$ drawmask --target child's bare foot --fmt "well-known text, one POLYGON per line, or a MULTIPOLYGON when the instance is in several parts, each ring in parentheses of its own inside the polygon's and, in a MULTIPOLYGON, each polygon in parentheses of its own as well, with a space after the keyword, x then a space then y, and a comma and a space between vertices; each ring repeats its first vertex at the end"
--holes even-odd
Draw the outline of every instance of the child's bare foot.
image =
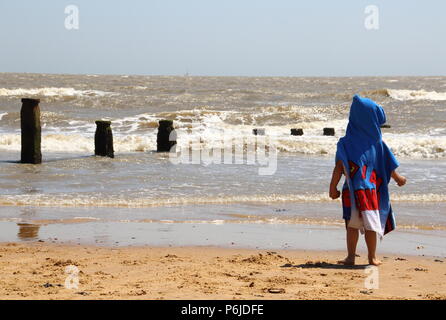
POLYGON ((376 258, 369 258, 369 264, 371 265, 378 266, 382 264, 382 262, 376 258))
POLYGON ((347 266, 351 266, 355 265, 355 256, 346 256, 348 257, 343 260, 338 261, 338 264, 347 265, 347 266))

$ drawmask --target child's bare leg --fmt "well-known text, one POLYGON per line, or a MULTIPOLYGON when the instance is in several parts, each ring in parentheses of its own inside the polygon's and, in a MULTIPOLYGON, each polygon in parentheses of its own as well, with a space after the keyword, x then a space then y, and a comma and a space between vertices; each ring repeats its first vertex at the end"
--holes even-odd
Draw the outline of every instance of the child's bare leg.
POLYGON ((365 233, 365 239, 367 246, 368 250, 368 254, 369 264, 377 266, 381 264, 381 261, 376 258, 376 254, 377 238, 376 232, 368 230, 366 230, 365 233))
POLYGON ((355 263, 356 251, 357 244, 359 237, 359 230, 354 228, 349 228, 348 225, 349 220, 346 220, 347 243, 348 257, 343 260, 338 262, 341 264, 350 265, 354 265, 355 263))

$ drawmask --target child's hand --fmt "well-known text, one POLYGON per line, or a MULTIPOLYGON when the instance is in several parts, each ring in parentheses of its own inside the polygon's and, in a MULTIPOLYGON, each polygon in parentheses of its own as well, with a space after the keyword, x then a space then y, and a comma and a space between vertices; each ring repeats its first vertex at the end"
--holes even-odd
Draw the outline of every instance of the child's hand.
POLYGON ((403 186, 406 184, 407 180, 404 176, 398 175, 398 177, 394 179, 398 186, 402 187, 403 186))
POLYGON ((331 199, 335 200, 335 199, 339 198, 341 194, 340 193, 337 189, 338 188, 332 187, 330 187, 329 195, 331 199))
POLYGON ((393 171, 391 176, 392 176, 393 180, 394 179, 398 186, 402 187, 403 186, 406 184, 407 180, 405 177, 399 174, 395 171, 393 171))

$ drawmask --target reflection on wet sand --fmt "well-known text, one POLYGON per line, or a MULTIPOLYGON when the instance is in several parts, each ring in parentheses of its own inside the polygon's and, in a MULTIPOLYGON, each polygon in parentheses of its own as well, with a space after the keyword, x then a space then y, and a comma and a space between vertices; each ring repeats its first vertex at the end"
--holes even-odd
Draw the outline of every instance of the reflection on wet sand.
POLYGON ((17 224, 19 227, 18 234, 17 234, 19 239, 24 241, 29 240, 35 240, 38 238, 39 228, 40 230, 40 225, 24 223, 19 223, 17 224))

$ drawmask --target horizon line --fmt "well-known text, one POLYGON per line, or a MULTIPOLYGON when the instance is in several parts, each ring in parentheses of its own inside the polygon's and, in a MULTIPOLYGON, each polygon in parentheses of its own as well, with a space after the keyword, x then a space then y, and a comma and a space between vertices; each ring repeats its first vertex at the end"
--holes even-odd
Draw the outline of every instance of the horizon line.
POLYGON ((79 76, 130 76, 151 77, 149 76, 158 77, 204 77, 227 78, 233 77, 242 78, 403 78, 428 77, 426 78, 446 77, 446 75, 398 75, 220 75, 198 74, 192 74, 188 73, 182 74, 137 74, 127 73, 129 74, 111 73, 76 73, 54 72, 22 72, 0 71, 0 74, 20 74, 43 75, 56 75, 79 76))

